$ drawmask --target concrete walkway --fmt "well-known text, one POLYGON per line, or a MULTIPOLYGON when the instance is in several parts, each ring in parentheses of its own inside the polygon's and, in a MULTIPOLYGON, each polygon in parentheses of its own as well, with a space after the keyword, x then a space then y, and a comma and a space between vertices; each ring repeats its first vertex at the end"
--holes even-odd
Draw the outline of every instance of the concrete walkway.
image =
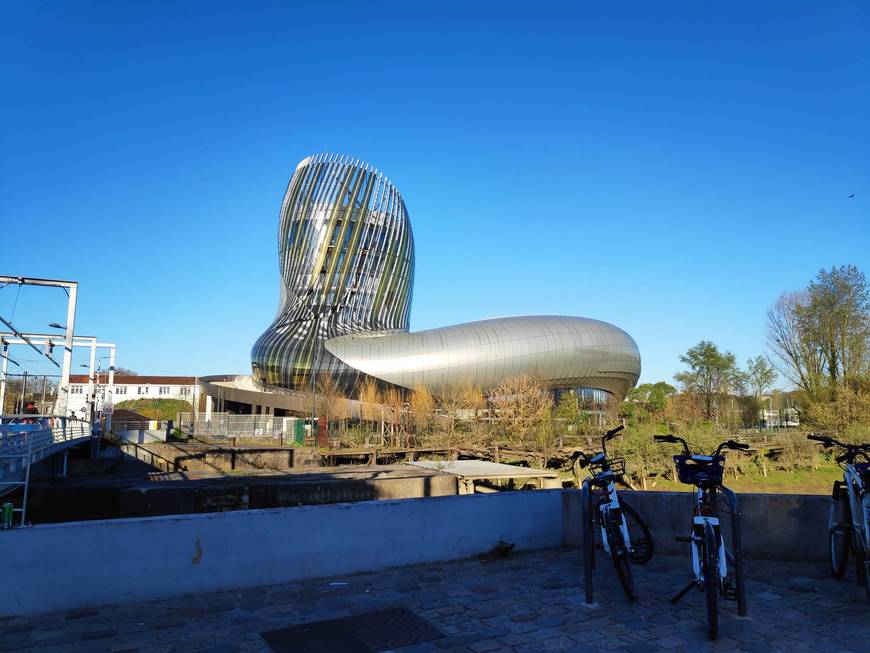
POLYGON ((534 653, 549 651, 615 651, 638 653, 654 650, 681 651, 831 651, 870 651, 870 607, 850 568, 845 582, 835 582, 824 564, 750 562, 747 566, 749 618, 736 617, 736 603, 726 602, 720 608, 721 637, 713 644, 706 638, 702 594, 694 591, 675 607, 666 600, 686 582, 689 557, 657 556, 646 567, 635 567, 640 600, 630 604, 623 597, 610 566, 602 562, 595 574, 597 605, 583 604, 580 551, 560 549, 516 555, 488 563, 472 560, 394 569, 382 572, 128 605, 0 620, 0 650, 143 652, 269 652, 259 633, 300 623, 336 618, 393 606, 405 606, 446 634, 443 639, 397 650, 401 653, 440 651, 511 651, 534 653))

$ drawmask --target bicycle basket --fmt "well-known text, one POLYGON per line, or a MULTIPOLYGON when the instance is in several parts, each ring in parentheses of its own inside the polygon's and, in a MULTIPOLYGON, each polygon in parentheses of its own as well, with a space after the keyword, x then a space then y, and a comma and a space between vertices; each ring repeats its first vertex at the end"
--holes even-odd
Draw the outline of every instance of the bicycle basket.
POLYGON ((703 481, 715 483, 721 483, 724 471, 724 464, 725 458, 722 456, 712 456, 710 461, 696 460, 689 456, 683 455, 675 455, 674 459, 679 480, 683 483, 695 485, 703 481))
MULTIPOLYGON (((609 465, 610 471, 616 476, 624 476, 626 467, 624 458, 619 457, 606 460, 609 465)), ((593 465, 593 471, 599 471, 603 469, 603 465, 602 464, 593 465)))

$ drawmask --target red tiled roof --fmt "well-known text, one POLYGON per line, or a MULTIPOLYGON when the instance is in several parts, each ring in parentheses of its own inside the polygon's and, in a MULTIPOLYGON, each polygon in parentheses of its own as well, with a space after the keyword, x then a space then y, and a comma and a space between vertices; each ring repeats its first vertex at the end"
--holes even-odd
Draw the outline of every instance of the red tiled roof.
MULTIPOLYGON (((113 382, 117 385, 146 385, 150 384, 159 385, 194 385, 197 377, 187 376, 148 376, 144 375, 138 376, 116 375, 113 382)), ((70 375, 70 383, 83 384, 88 383, 88 376, 84 374, 70 375)), ((105 370, 100 373, 100 380, 102 384, 107 383, 108 374, 105 370)))

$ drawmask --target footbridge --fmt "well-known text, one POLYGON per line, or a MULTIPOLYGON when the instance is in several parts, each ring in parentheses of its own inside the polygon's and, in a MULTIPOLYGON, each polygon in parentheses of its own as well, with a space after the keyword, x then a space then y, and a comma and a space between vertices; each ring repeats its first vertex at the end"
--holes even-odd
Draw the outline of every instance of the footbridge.
POLYGON ((92 440, 92 431, 90 422, 70 417, 47 415, 10 415, 0 417, 0 497, 23 485, 25 489, 23 505, 15 510, 21 514, 21 523, 25 524, 27 487, 30 479, 30 470, 32 466, 57 454, 64 453, 71 448, 92 440))

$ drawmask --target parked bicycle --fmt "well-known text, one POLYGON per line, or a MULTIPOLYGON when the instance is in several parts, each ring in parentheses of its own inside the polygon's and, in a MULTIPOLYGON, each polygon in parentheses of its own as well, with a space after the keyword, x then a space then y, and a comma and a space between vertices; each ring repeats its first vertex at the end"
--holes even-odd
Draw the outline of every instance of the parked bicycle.
POLYGON ((851 549, 855 556, 858 583, 864 585, 868 600, 870 600, 870 562, 868 552, 870 544, 870 444, 847 444, 825 436, 810 434, 807 439, 822 443, 827 448, 837 447, 841 452, 834 459, 843 469, 843 480, 834 481, 832 492, 828 526, 829 538, 829 555, 832 574, 839 580, 844 577, 851 549))
POLYGON ((590 468, 591 476, 583 481, 581 494, 583 529, 584 568, 587 604, 592 602, 592 570, 595 565, 596 536, 605 552, 611 559, 625 594, 630 600, 635 598, 634 582, 630 563, 643 564, 649 561, 653 554, 653 541, 648 527, 638 512, 618 495, 616 482, 621 482, 625 472, 625 459, 608 457, 606 442, 616 437, 624 427, 620 426, 601 436, 601 451, 590 456, 578 451, 574 458, 576 466, 590 468))
POLYGON ((739 616, 747 616, 743 575, 740 524, 736 495, 722 484, 725 459, 723 449, 746 451, 750 446, 731 440, 721 443, 712 455, 693 455, 684 439, 671 435, 655 435, 655 442, 682 444, 683 453, 673 457, 680 482, 697 486, 691 533, 689 537, 677 537, 678 541, 691 543, 693 578, 687 586, 670 599, 670 603, 678 603, 694 586, 703 589, 705 596, 708 629, 711 639, 718 636, 718 599, 737 600, 739 616), (718 499, 720 495, 729 507, 731 516, 731 534, 733 554, 726 547, 719 520, 718 499))

